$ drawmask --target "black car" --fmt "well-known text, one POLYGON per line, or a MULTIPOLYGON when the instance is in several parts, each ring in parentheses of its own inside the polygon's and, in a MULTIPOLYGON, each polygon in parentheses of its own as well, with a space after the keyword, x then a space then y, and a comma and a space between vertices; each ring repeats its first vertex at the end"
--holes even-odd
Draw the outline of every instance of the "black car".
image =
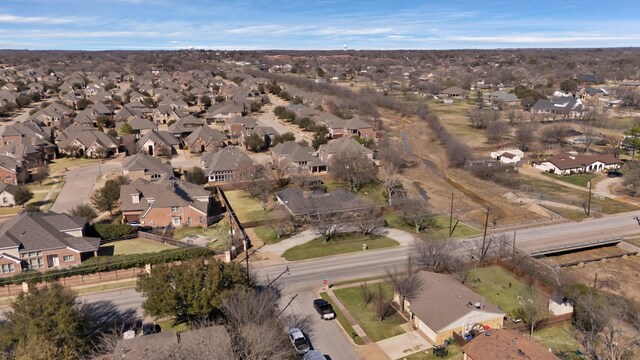
POLYGON ((330 303, 323 299, 316 299, 313 303, 314 307, 319 314, 320 314, 322 319, 327 320, 331 320, 335 318, 336 316, 335 312, 332 307, 330 303))
POLYGON ((608 173, 607 171, 607 176, 612 178, 615 177, 621 177, 623 174, 621 172, 617 171, 609 171, 608 173))

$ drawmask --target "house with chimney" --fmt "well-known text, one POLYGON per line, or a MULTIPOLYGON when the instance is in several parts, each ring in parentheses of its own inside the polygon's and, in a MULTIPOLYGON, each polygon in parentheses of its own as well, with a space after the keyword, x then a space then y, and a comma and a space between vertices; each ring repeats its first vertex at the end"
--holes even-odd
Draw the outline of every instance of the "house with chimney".
POLYGON ((120 196, 121 209, 124 223, 137 222, 144 226, 157 227, 189 227, 193 226, 206 227, 210 210, 210 192, 199 185, 194 184, 179 180, 171 176, 154 182, 140 178, 128 184, 121 185, 120 196))

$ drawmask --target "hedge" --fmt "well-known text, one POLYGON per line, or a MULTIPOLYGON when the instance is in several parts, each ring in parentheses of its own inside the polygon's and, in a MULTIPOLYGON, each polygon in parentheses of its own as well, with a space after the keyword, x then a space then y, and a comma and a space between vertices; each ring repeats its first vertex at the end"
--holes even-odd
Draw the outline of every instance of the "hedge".
POLYGON ((127 224, 115 223, 98 223, 93 226, 93 232, 97 235, 102 239, 111 239, 123 237, 134 234, 137 230, 133 227, 127 224))
POLYGON ((28 270, 11 277, 0 279, 0 286, 4 286, 10 284, 49 282, 68 277, 79 275, 86 275, 103 272, 142 267, 147 264, 156 264, 210 257, 214 255, 214 250, 199 247, 195 248, 168 249, 155 253, 106 256, 92 258, 75 267, 57 270, 51 270, 44 272, 33 270, 28 270))

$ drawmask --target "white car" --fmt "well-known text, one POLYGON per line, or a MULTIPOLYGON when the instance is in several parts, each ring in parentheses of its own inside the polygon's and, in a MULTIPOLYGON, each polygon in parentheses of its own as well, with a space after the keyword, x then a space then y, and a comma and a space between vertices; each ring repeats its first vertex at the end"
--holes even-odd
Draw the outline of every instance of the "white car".
POLYGON ((310 350, 310 346, 303 332, 298 328, 293 327, 288 330, 289 338, 294 348, 297 355, 304 355, 310 350))

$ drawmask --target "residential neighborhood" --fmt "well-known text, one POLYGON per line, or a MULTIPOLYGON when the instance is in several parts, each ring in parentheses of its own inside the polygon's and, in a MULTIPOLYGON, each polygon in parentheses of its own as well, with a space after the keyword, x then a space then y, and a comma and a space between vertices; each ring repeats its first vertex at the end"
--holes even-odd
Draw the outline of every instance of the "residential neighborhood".
MULTIPOLYGON (((282 6, 273 24, 253 19, 257 7, 273 19, 274 4, 234 4, 232 17, 226 5, 125 1, 108 8, 96 2, 78 7, 97 9, 90 17, 63 4, 50 14, 10 15, 25 5, 9 4, 0 11, 0 30, 8 33, 0 58, 0 359, 307 359, 358 360, 500 359, 627 360, 640 353, 640 235, 640 53, 635 44, 618 47, 602 46, 596 30, 548 41, 546 33, 531 33, 498 35, 512 25, 503 9, 490 2, 472 11, 433 9, 438 25, 423 22, 428 13, 422 6, 397 3, 402 21, 388 4, 360 4, 358 12, 350 2, 296 4, 319 12, 312 15, 282 6), (450 28, 446 47, 429 45, 452 16, 481 35, 455 35, 450 28), (206 23, 185 21, 213 9, 236 20, 232 26, 214 16, 206 23), (51 45, 15 45, 37 33, 52 40, 51 45), (486 35, 484 19, 508 19, 486 35), (172 22, 145 20, 171 9, 172 22), (341 44, 327 46, 307 42, 318 36, 341 44), (303 18, 308 24, 285 26, 290 17, 303 18), (122 18, 121 24, 104 20, 103 12, 122 18), (296 36, 295 42, 277 42, 282 36, 296 36), (160 46, 156 37, 171 28, 160 46), (411 33, 419 23, 428 33, 411 33), (354 25, 338 26, 346 16, 354 25), (196 43, 189 33, 203 33, 196 43), (224 42, 221 33, 239 43, 224 42)), ((585 14, 576 12, 574 29, 585 29, 585 14)))

